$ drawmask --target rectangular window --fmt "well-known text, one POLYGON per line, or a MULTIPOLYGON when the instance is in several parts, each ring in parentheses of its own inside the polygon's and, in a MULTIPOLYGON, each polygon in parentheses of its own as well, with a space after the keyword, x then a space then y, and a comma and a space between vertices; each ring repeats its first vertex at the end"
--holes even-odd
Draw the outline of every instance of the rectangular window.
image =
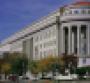
POLYGON ((86 58, 83 59, 83 64, 86 64, 86 58))

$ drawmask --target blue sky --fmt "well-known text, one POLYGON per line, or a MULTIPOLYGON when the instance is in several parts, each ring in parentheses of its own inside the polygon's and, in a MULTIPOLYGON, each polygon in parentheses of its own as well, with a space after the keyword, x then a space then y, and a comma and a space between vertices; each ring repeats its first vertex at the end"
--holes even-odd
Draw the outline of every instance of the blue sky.
POLYGON ((75 1, 76 0, 0 0, 0 41, 8 37, 14 33, 20 30, 26 26, 26 25, 30 24, 34 21, 48 14, 58 8, 66 4, 69 4, 75 1))

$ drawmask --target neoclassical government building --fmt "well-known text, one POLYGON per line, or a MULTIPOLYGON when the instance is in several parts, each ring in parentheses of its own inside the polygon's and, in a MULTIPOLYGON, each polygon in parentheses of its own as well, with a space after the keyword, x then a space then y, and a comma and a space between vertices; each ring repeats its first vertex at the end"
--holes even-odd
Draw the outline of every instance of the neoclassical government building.
POLYGON ((29 58, 34 60, 38 60, 46 57, 50 55, 55 56, 59 56, 63 54, 64 53, 69 54, 67 55, 73 54, 76 56, 80 57, 79 58, 78 66, 85 66, 89 65, 90 67, 90 2, 84 1, 78 1, 78 2, 67 5, 58 9, 52 13, 47 16, 44 17, 36 21, 30 25, 27 26, 21 30, 22 31, 17 32, 8 38, 2 41, 0 47, 0 51, 3 52, 7 51, 14 52, 24 52, 28 57, 29 58))

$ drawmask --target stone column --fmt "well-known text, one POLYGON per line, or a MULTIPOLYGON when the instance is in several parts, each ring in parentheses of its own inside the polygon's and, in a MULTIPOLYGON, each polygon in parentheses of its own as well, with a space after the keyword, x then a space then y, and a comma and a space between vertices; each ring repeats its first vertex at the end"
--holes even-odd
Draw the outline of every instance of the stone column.
POLYGON ((72 32, 71 27, 68 27, 68 54, 71 54, 72 44, 72 35, 71 32, 72 34, 71 30, 72 32))
POLYGON ((81 27, 79 26, 77 26, 77 55, 79 55, 80 57, 81 51, 81 27))
POLYGON ((61 28, 61 53, 65 53, 65 31, 63 25, 61 28))
POLYGON ((90 54, 89 50, 90 52, 90 44, 89 46, 90 42, 90 28, 89 30, 90 26, 89 24, 86 28, 87 40, 87 44, 86 42, 87 46, 87 55, 89 55, 90 54))
POLYGON ((74 37, 74 32, 72 32, 72 50, 71 48, 73 54, 74 52, 74 42, 75 44, 74 40, 75 42, 74 37))

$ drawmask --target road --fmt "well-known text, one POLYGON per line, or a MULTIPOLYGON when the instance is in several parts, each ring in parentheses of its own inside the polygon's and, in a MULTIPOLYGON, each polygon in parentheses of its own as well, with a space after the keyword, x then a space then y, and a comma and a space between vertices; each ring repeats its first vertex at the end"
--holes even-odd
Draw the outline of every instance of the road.
POLYGON ((29 81, 27 80, 21 80, 17 81, 0 81, 0 83, 29 83, 29 81))
POLYGON ((71 80, 73 81, 70 80, 66 81, 68 80, 56 81, 45 80, 41 80, 35 81, 30 82, 30 79, 29 81, 25 80, 19 80, 18 82, 6 81, 0 81, 0 83, 85 83, 90 83, 90 80, 71 80))

